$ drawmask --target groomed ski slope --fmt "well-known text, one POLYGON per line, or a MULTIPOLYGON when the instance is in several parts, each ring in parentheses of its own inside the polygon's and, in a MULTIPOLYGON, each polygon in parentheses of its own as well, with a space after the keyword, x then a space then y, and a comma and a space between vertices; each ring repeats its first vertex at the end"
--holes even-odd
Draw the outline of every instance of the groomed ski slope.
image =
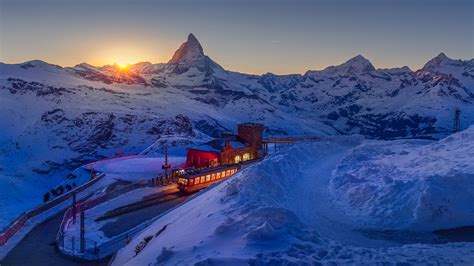
POLYGON ((136 237, 124 248, 117 253, 112 265, 187 265, 192 264, 205 265, 261 263, 337 263, 341 264, 406 263, 440 263, 471 264, 474 260, 474 243, 456 243, 438 244, 429 229, 445 226, 469 225, 469 213, 472 209, 473 190, 469 183, 457 184, 458 178, 449 178, 455 175, 473 179, 473 162, 459 152, 457 148, 471 149, 474 145, 474 127, 438 142, 416 141, 377 142, 364 140, 358 137, 338 137, 319 143, 295 145, 271 155, 267 159, 245 169, 226 181, 203 193, 165 216, 136 237), (414 182, 426 189, 411 189, 408 193, 389 182, 377 180, 376 174, 357 180, 357 165, 374 165, 370 171, 384 171, 389 165, 400 170, 397 176, 394 171, 388 175, 393 179, 410 184, 414 182), (451 215, 452 225, 445 219, 434 221, 419 218, 421 213, 425 216, 447 196, 457 200, 451 204, 444 204, 445 214, 451 215), (147 236, 153 237, 139 254, 135 254, 135 247, 147 236), (401 216, 399 224, 394 216, 400 210, 409 210, 417 215, 401 216), (384 237, 383 230, 397 230, 402 228, 409 231, 393 231, 397 237, 384 237), (362 189, 358 195, 357 190, 362 187, 373 187, 375 182, 378 189, 362 189), (411 156, 406 159, 409 167, 403 167, 403 155, 411 156), (430 173, 426 167, 428 161, 435 165, 430 173), (438 190, 427 197, 427 191, 434 187, 438 190), (435 171, 441 178, 429 178, 435 171), (361 155, 368 152, 367 146, 376 153, 361 155), (400 158, 389 158, 398 152, 400 158), (420 175, 414 175, 418 166, 420 175), (353 176, 343 175, 344 171, 353 176))

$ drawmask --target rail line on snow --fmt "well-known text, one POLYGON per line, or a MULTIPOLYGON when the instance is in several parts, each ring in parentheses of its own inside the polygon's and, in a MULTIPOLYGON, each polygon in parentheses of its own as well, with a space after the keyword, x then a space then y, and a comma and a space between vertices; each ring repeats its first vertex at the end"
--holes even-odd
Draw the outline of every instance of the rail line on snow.
POLYGON ((113 209, 95 219, 95 221, 101 221, 116 217, 121 215, 139 210, 167 202, 175 200, 183 196, 179 190, 175 192, 171 192, 155 196, 151 198, 142 200, 113 209))

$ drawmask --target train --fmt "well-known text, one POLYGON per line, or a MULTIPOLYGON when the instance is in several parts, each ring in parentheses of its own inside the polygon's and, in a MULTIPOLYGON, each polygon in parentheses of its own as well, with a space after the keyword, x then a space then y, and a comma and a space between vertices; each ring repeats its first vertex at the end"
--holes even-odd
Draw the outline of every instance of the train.
POLYGON ((233 164, 231 165, 219 166, 211 168, 207 168, 202 170, 188 171, 182 174, 178 178, 178 189, 184 193, 188 193, 195 192, 199 190, 207 187, 212 184, 219 182, 226 179, 236 173, 242 167, 238 164, 233 164))

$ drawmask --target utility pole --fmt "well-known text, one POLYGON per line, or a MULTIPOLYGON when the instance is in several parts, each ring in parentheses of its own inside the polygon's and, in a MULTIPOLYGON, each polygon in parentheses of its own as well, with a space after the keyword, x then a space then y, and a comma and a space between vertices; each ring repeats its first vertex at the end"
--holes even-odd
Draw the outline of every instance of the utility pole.
POLYGON ((85 221, 84 210, 81 210, 80 215, 80 252, 83 253, 84 253, 85 249, 85 221))
POLYGON ((166 170, 165 171, 165 180, 168 181, 169 181, 168 178, 169 178, 168 175, 168 170, 171 166, 168 163, 168 142, 165 147, 165 162, 163 166, 162 165, 162 169, 166 170))
POLYGON ((91 180, 95 178, 96 176, 95 169, 93 168, 90 169, 91 176, 91 180))
POLYGON ((457 108, 455 109, 454 124, 453 129, 454 133, 459 132, 461 129, 461 123, 460 118, 461 120, 460 116, 461 112, 459 108, 457 108))
POLYGON ((73 191, 72 200, 72 204, 73 220, 73 224, 77 223, 76 222, 76 217, 77 209, 76 202, 77 204, 76 194, 76 190, 73 191))

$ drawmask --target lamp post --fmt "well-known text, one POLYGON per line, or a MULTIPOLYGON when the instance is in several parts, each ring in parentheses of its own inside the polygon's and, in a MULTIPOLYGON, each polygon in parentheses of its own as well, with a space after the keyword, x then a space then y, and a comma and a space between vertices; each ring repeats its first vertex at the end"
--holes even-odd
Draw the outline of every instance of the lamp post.
POLYGON ((165 147, 165 162, 163 166, 162 165, 162 169, 166 170, 165 171, 165 180, 168 181, 169 181, 168 178, 169 178, 168 175, 168 168, 169 170, 171 166, 168 163, 168 142, 165 147))
POLYGON ((83 253, 84 253, 85 249, 85 221, 84 210, 81 210, 80 215, 80 252, 83 253))
POLYGON ((74 225, 76 221, 77 203, 76 194, 76 190, 73 191, 72 200, 73 201, 72 204, 73 219, 73 223, 74 225))

